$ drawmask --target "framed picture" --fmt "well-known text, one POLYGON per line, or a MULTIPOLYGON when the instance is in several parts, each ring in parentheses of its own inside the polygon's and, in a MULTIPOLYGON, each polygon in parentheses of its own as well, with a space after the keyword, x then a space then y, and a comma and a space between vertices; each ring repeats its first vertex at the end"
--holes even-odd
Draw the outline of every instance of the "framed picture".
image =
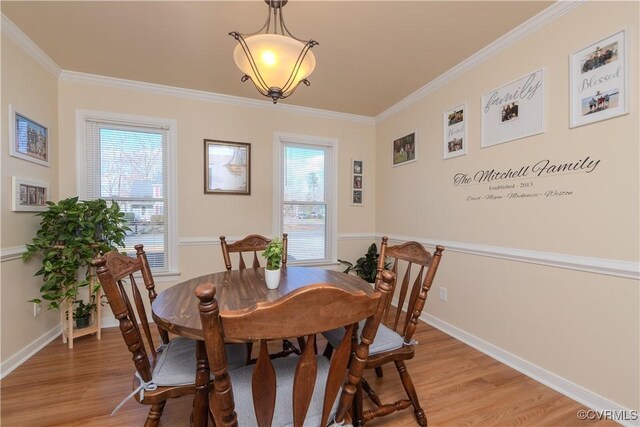
POLYGON ((464 155, 467 153, 467 140, 466 133, 467 113, 466 102, 443 113, 443 159, 447 159, 464 155))
POLYGON ((352 173, 351 176, 351 206, 363 206, 364 179, 363 170, 363 161, 361 160, 352 159, 351 168, 352 173))
POLYGON ((12 179, 12 211, 42 211, 46 210, 47 206, 46 202, 50 199, 49 184, 40 182, 22 179, 13 176, 12 179))
POLYGON ((363 205, 363 191, 361 190, 352 190, 352 204, 355 205, 363 205))
POLYGON ((409 134, 393 141, 392 150, 393 148, 392 163, 393 167, 416 161, 416 131, 409 134))
POLYGON ((622 115, 627 113, 627 87, 625 30, 598 41, 570 55, 570 124, 571 128, 622 115))
POLYGON ((483 148, 510 141, 538 134, 543 133, 545 124, 544 117, 544 70, 540 69, 487 93, 482 96, 481 115, 481 147, 483 148))
POLYGON ((204 174, 205 194, 225 194, 250 195, 251 147, 249 143, 230 142, 204 139, 204 174))
POLYGON ((11 156, 46 166, 50 166, 49 153, 49 145, 48 130, 45 126, 34 121, 22 114, 15 111, 10 104, 9 109, 10 154, 11 156))
POLYGON ((363 161, 361 160, 353 160, 352 165, 353 165, 352 172, 354 174, 359 174, 359 175, 363 174, 363 161))

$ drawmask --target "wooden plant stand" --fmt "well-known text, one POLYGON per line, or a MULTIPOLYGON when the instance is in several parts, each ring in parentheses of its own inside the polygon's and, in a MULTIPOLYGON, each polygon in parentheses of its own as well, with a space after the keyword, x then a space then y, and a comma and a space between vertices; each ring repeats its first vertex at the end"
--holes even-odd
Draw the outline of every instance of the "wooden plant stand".
POLYGON ((74 339, 87 335, 95 333, 98 340, 101 340, 101 287, 94 292, 92 291, 95 281, 95 272, 92 266, 90 271, 89 298, 91 302, 91 298, 94 294, 97 308, 91 315, 90 326, 81 329, 75 328, 73 316, 74 305, 73 301, 67 301, 67 303, 61 310, 61 322, 63 327, 62 334, 63 343, 68 343, 69 350, 73 348, 73 343, 74 339))

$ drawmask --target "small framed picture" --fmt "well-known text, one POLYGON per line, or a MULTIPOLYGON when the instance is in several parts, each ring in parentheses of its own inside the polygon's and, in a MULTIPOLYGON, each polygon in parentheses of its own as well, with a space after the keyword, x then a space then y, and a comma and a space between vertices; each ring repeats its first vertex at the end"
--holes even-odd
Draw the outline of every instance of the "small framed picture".
POLYGON ((392 166, 399 166, 416 161, 416 131, 393 141, 392 148, 392 166))
POLYGON ((204 190, 205 194, 223 194, 250 195, 251 148, 251 144, 247 143, 220 141, 204 139, 204 190))
POLYGON ((539 69, 513 81, 482 95, 481 126, 481 149, 510 141, 521 139, 545 132, 545 113, 544 94, 545 88, 544 69, 539 69))
POLYGON ((363 203, 363 194, 362 190, 352 190, 352 204, 355 205, 362 205, 363 203))
POLYGON ((467 153, 466 123, 468 122, 466 103, 464 103, 448 110, 443 113, 443 158, 447 159, 464 155, 467 153))
POLYGON ((14 110, 10 104, 9 108, 10 122, 9 130, 10 134, 10 155, 25 160, 45 166, 50 166, 49 151, 49 141, 48 128, 43 125, 36 122, 22 114, 14 110))
POLYGON ((363 174, 363 161, 361 160, 353 160, 353 174, 363 174))
POLYGON ((364 178, 364 167, 363 160, 356 159, 352 159, 351 166, 351 206, 363 206, 364 178))
POLYGON ((46 202, 50 200, 49 188, 49 184, 45 183, 18 178, 14 176, 12 179, 12 211, 42 211, 46 210, 47 206, 46 202))
POLYGON ((627 113, 627 79, 625 31, 619 32, 596 42, 570 55, 570 127, 572 128, 622 115, 627 113))

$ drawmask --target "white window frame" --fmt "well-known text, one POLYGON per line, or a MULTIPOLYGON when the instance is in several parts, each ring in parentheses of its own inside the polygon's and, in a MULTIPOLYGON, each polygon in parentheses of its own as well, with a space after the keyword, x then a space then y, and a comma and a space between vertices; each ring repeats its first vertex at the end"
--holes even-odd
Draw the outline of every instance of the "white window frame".
POLYGON ((165 269, 154 273, 154 277, 179 276, 178 262, 177 225, 178 221, 177 202, 177 121, 173 119, 166 119, 154 117, 123 114, 110 112, 77 109, 76 114, 76 185, 78 196, 82 199, 87 199, 87 184, 86 180, 88 160, 85 148, 86 144, 85 135, 87 120, 109 122, 131 126, 150 127, 161 127, 167 129, 166 151, 165 155, 166 159, 165 169, 167 187, 166 192, 167 204, 166 208, 167 214, 166 226, 167 230, 167 239, 166 246, 167 264, 165 269))
POLYGON ((330 163, 327 168, 325 164, 325 178, 329 177, 329 184, 325 190, 325 202, 327 206, 326 211, 329 213, 326 224, 327 233, 326 238, 326 259, 314 261, 291 261, 286 265, 322 265, 337 264, 337 243, 338 203, 338 150, 339 140, 332 138, 275 132, 273 140, 273 174, 274 189, 273 212, 273 225, 274 235, 278 236, 282 235, 282 211, 284 182, 282 158, 282 148, 285 143, 292 144, 327 147, 330 149, 328 159, 330 163))

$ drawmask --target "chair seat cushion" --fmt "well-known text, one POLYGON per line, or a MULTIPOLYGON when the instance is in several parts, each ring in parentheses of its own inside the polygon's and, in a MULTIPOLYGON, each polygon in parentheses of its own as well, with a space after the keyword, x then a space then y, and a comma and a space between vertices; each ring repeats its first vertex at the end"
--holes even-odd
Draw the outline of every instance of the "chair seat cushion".
MULTIPOLYGON (((404 342, 403 338, 396 332, 380 323, 379 327, 373 341, 369 349, 369 354, 373 355, 400 348, 403 346, 404 342)), ((323 334, 333 347, 337 348, 342 340, 346 329, 342 327, 324 332, 323 334)), ((359 321, 359 331, 361 331, 365 324, 365 320, 359 321)))
MULTIPOLYGON (((276 400, 272 426, 274 427, 293 426, 293 384, 296 367, 299 357, 287 357, 272 360, 276 376, 276 400)), ((252 377, 255 365, 250 365, 229 372, 233 389, 236 413, 239 426, 253 426, 257 425, 252 394, 252 377)), ((311 402, 303 425, 317 427, 321 421, 325 387, 329 369, 330 363, 324 356, 316 355, 317 365, 317 375, 311 402)), ((333 419, 339 402, 340 391, 330 413, 329 421, 333 419)))
MULTIPOLYGON (((153 383, 159 386, 173 386, 194 384, 196 372, 196 341, 194 340, 181 337, 176 337, 169 342, 159 353, 157 362, 152 373, 153 383)), ((225 346, 229 369, 236 369, 245 365, 246 359, 247 348, 245 344, 227 344, 225 346)))

